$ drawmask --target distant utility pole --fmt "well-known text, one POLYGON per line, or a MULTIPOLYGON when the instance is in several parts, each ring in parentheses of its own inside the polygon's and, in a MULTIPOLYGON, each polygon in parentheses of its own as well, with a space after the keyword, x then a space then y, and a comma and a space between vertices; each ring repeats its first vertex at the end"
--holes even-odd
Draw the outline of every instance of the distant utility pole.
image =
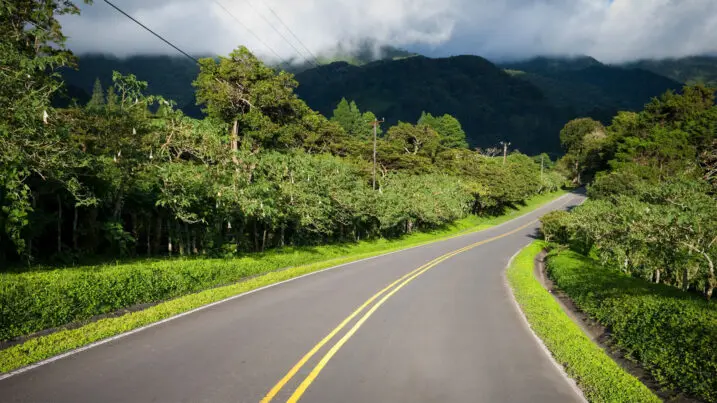
POLYGON ((378 124, 382 123, 386 120, 383 117, 380 121, 376 119, 371 123, 373 126, 373 176, 372 174, 373 179, 372 182, 374 191, 376 188, 376 158, 377 136, 377 130, 378 124))
POLYGON ((507 150, 509 145, 511 145, 511 143, 509 142, 505 142, 501 141, 500 144, 503 145, 503 165, 505 165, 507 157, 507 150))

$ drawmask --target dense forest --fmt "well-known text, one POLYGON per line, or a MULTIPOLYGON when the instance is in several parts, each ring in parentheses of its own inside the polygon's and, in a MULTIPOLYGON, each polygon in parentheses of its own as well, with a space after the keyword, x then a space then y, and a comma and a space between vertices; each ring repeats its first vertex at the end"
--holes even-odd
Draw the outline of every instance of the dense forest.
MULTIPOLYGON (((72 103, 65 107, 51 107, 63 87, 58 68, 73 64, 73 54, 59 46, 65 41, 54 14, 21 7, 13 10, 15 21, 37 20, 38 26, 53 26, 53 30, 29 27, 22 23, 2 25, 3 73, 0 77, 0 149, 0 206, 0 263, 47 262, 75 263, 91 257, 110 258, 141 256, 211 255, 223 256, 287 245, 309 245, 382 236, 396 236, 421 229, 434 228, 470 214, 497 213, 536 194, 559 189, 565 178, 550 169, 550 159, 513 153, 503 158, 493 150, 469 151, 461 122, 449 115, 416 114, 412 122, 383 126, 377 144, 377 163, 374 171, 371 123, 376 115, 360 111, 354 102, 337 102, 330 120, 309 108, 294 92, 298 84, 292 74, 266 66, 242 46, 226 57, 201 59, 194 82, 195 98, 207 117, 196 120, 185 115, 172 100, 149 93, 150 84, 133 75, 114 72, 110 87, 97 80, 87 104, 72 103)), ((72 5, 58 11, 77 12, 72 5)))
POLYGON ((607 127, 589 118, 576 119, 568 123, 559 135, 567 153, 558 163, 570 171, 575 182, 594 178, 588 189, 589 200, 571 213, 557 212, 543 218, 547 238, 570 246, 584 254, 592 254, 609 266, 648 280, 698 292, 710 300, 717 285, 715 266, 717 260, 717 108, 713 89, 699 86, 686 87, 682 93, 668 92, 647 104, 642 112, 620 112, 607 127))
MULTIPOLYGON (((462 121, 470 146, 491 147, 503 139, 520 145, 520 150, 527 153, 547 152, 556 158, 561 151, 555 134, 567 120, 582 116, 591 117, 605 124, 620 110, 638 111, 651 98, 671 89, 680 90, 683 81, 692 83, 717 72, 717 63, 704 62, 699 71, 690 69, 692 58, 678 59, 672 62, 682 75, 667 75, 643 65, 607 65, 589 57, 541 57, 518 62, 503 62, 494 64, 475 56, 429 59, 398 49, 378 45, 369 41, 350 44, 340 44, 333 50, 317 55, 319 64, 330 63, 316 68, 301 61, 280 67, 297 75, 299 96, 312 108, 328 116, 341 98, 354 99, 362 108, 372 111, 392 124, 402 121, 415 121, 422 111, 440 115, 448 113, 462 121), (510 77, 506 77, 498 70, 505 70, 510 77)), ((196 102, 192 83, 198 73, 198 66, 191 60, 175 56, 148 55, 119 58, 109 55, 88 54, 79 56, 79 70, 69 68, 61 69, 66 85, 66 97, 57 99, 55 106, 68 106, 72 97, 86 103, 97 77, 105 88, 112 85, 112 71, 135 75, 149 85, 147 92, 174 100, 185 114, 198 119, 204 116, 196 102)), ((653 61, 659 64, 669 61, 653 61)))

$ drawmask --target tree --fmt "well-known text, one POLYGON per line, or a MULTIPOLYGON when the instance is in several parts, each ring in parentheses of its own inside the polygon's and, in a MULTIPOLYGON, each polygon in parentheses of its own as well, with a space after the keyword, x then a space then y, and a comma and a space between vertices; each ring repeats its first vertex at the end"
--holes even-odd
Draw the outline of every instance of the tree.
POLYGON ((71 65, 74 60, 72 55, 64 46, 66 38, 63 34, 57 16, 65 14, 79 14, 79 8, 70 1, 49 0, 31 1, 3 1, 0 6, 0 63, 3 71, 0 76, 0 175, 2 218, 5 232, 15 245, 18 252, 26 252, 26 244, 22 231, 28 223, 28 215, 32 210, 32 197, 28 182, 29 177, 37 176, 45 179, 62 175, 62 168, 67 162, 66 155, 71 152, 58 138, 55 128, 56 118, 50 103, 52 96, 61 86, 57 73, 49 73, 62 66, 71 65))
POLYGON ((607 137, 605 130, 601 123, 589 118, 579 118, 569 121, 560 132, 560 138, 561 144, 566 152, 565 161, 572 165, 573 180, 575 184, 581 185, 583 172, 600 164, 601 160, 600 152, 606 141, 607 137))
POLYGON ((418 121, 417 125, 426 125, 430 127, 439 134, 441 146, 447 148, 467 148, 468 144, 466 140, 466 134, 463 130, 459 121, 449 114, 445 114, 439 117, 435 117, 429 113, 423 111, 418 121))
POLYGON ((93 90, 91 98, 87 105, 88 108, 93 109, 97 109, 102 108, 105 104, 105 96, 99 78, 96 78, 93 86, 93 90))
MULTIPOLYGON (((361 140, 367 140, 373 137, 373 130, 371 124, 376 118, 372 112, 368 111, 362 114, 354 101, 349 102, 343 97, 334 110, 331 120, 337 123, 353 138, 361 140)), ((380 130, 376 134, 380 134, 380 130)))
MULTIPOLYGON (((266 116, 271 123, 287 123, 297 118, 294 108, 298 102, 292 90, 298 85, 291 74, 282 71, 278 73, 266 66, 246 48, 242 46, 235 50, 228 57, 220 57, 216 60, 211 58, 200 59, 200 72, 193 84, 197 90, 196 94, 197 104, 204 106, 204 111, 212 118, 231 124, 230 143, 232 150, 238 150, 240 141, 239 134, 239 123, 246 123, 250 125, 257 122, 256 118, 261 119, 260 115, 266 116), (246 122, 239 122, 252 111, 257 112, 246 122)), ((252 144, 246 144, 249 148, 252 144)))

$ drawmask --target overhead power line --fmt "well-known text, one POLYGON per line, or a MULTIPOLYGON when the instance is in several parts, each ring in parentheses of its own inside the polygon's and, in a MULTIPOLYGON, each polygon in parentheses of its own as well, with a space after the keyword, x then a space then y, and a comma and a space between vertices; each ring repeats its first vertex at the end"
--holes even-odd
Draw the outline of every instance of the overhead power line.
POLYGON ((277 33, 281 38, 293 48, 295 52, 309 64, 315 67, 319 66, 313 61, 308 59, 288 38, 276 28, 274 24, 265 17, 254 5, 250 0, 244 0, 254 11, 258 15, 271 27, 273 31, 277 33))
POLYGON ((105 2, 119 12, 139 25, 143 28, 148 31, 161 40, 179 52, 196 63, 200 63, 198 60, 176 46, 169 41, 146 26, 122 10, 108 0, 104 0, 105 2))
POLYGON ((221 8, 232 18, 247 31, 254 37, 276 57, 283 64, 287 66, 291 64, 284 59, 272 48, 256 34, 246 25, 240 20, 229 10, 221 3, 217 0, 211 0, 221 8))
POLYGON ((303 48, 313 59, 315 63, 313 64, 318 65, 319 63, 318 59, 311 51, 294 33, 288 26, 271 7, 267 4, 263 3, 264 5, 274 16, 281 24, 291 35, 303 48))

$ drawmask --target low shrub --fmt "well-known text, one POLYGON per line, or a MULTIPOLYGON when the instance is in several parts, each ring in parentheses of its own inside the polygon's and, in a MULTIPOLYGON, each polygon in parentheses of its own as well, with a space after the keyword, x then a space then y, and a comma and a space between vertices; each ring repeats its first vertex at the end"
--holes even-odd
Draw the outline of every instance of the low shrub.
POLYGON ((38 270, 21 273, 0 273, 0 340, 5 340, 78 321, 144 303, 158 302, 284 268, 409 246, 468 230, 477 230, 496 224, 533 209, 543 203, 555 198, 556 194, 545 194, 533 199, 523 208, 501 217, 481 217, 471 216, 430 232, 417 233, 393 240, 379 239, 355 243, 295 248, 287 248, 230 259, 183 259, 144 261, 120 264, 60 269, 46 271, 38 270))
POLYGON ((558 287, 569 295, 579 308, 610 329, 612 337, 616 344, 632 358, 641 363, 663 387, 680 390, 710 402, 717 402, 717 307, 698 297, 670 286, 651 283, 602 266, 598 262, 571 251, 562 251, 548 258, 548 273, 558 287))

